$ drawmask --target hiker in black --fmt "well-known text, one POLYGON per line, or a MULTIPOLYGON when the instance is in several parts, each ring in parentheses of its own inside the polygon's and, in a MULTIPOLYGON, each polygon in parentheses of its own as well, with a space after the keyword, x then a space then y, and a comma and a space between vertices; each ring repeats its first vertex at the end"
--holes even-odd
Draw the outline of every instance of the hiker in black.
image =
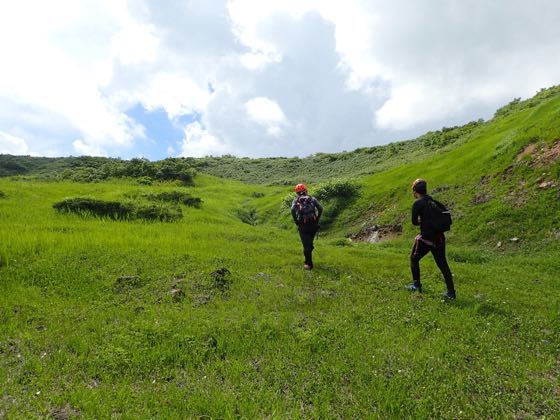
MULTIPOLYGON (((442 273, 447 287, 447 291, 443 296, 450 299, 455 299, 456 295, 451 271, 446 259, 445 240, 445 236, 443 230, 448 230, 449 226, 434 228, 434 225, 439 226, 434 220, 442 210, 448 210, 440 203, 435 201, 427 193, 427 183, 422 179, 417 179, 412 185, 414 196, 417 198, 412 207, 412 221, 413 225, 420 226, 420 234, 415 238, 415 242, 411 252, 410 261, 413 283, 406 287, 411 291, 422 292, 422 287, 420 279, 420 267, 419 262, 425 255, 431 252, 438 267, 442 273)), ((451 223, 450 216, 448 223, 451 223)))
POLYGON ((314 248, 313 243, 319 228, 319 222, 323 209, 317 199, 308 195, 306 186, 302 184, 298 184, 295 189, 297 195, 292 204, 291 208, 291 212, 294 222, 298 227, 300 237, 303 247, 303 251, 305 259, 304 268, 309 270, 313 268, 312 252, 314 248))

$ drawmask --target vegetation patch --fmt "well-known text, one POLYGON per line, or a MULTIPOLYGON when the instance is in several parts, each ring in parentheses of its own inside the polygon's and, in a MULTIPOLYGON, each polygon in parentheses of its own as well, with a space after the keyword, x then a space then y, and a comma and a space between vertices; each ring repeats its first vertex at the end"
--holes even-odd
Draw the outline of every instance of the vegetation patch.
POLYGON ((113 285, 113 291, 116 293, 122 293, 132 289, 136 289, 137 288, 142 287, 143 284, 139 276, 133 275, 131 276, 122 276, 117 278, 113 285))
POLYGON ((184 205, 197 208, 200 208, 202 204, 202 199, 198 197, 195 197, 188 193, 181 191, 174 190, 176 191, 170 191, 158 193, 148 194, 142 194, 141 197, 151 201, 165 202, 184 205))
POLYGON ((53 204, 53 208, 59 212, 64 213, 73 213, 85 215, 89 215, 99 217, 106 217, 115 220, 131 219, 134 213, 134 206, 130 203, 122 203, 118 201, 105 201, 91 198, 81 197, 77 197, 75 198, 69 198, 53 204))
POLYGON ((350 181, 342 180, 333 180, 319 187, 313 195, 320 201, 324 208, 323 215, 321 219, 321 226, 327 228, 331 225, 342 211, 353 203, 360 195, 360 186, 350 181))
POLYGON ((136 205, 130 202, 106 201, 91 198, 81 197, 76 197, 63 200, 54 204, 52 208, 61 213, 71 213, 89 216, 107 218, 114 220, 127 220, 140 219, 152 221, 162 221, 169 222, 178 220, 183 217, 180 208, 173 206, 160 204, 140 205, 136 205))
POLYGON ((6 194, 2 191, 0 191, 0 199, 2 199, 6 197, 6 194))
POLYGON ((255 226, 258 222, 258 213, 256 208, 251 206, 245 206, 247 207, 238 208, 235 212, 236 216, 244 223, 255 226))
POLYGON ((44 179, 53 180, 69 180, 79 182, 98 182, 113 178, 135 178, 143 185, 149 185, 154 181, 179 181, 186 185, 193 185, 196 174, 194 166, 194 160, 190 158, 170 158, 154 162, 144 159, 136 158, 129 160, 88 156, 61 158, 31 158, 27 156, 0 155, 0 176, 31 175, 44 179))
POLYGON ((489 256, 481 252, 468 249, 451 249, 447 252, 449 260, 456 262, 474 264, 482 264, 487 262, 490 260, 489 256))

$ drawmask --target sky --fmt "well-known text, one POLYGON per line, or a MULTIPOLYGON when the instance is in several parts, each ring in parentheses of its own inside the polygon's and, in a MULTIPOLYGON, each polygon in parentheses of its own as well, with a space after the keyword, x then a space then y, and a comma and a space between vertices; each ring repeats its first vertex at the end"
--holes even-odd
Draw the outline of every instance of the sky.
POLYGON ((560 84, 560 3, 556 0, 349 0, 55 0, 0 0, 0 153, 41 156, 95 155, 126 158, 143 157, 153 160, 182 156, 232 155, 255 157, 278 156, 305 156, 319 152, 336 152, 412 138, 425 132, 490 117, 497 108, 517 97, 528 98, 542 88, 560 84))

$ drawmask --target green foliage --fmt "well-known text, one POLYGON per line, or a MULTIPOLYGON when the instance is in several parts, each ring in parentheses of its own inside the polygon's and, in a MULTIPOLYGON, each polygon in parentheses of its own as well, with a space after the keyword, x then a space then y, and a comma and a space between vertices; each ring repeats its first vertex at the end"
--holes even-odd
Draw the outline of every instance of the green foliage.
POLYGON ((154 181, 179 181, 186 185, 192 185, 196 174, 192 159, 170 158, 161 161, 151 162, 146 159, 134 158, 129 161, 118 159, 85 156, 64 158, 35 158, 23 156, 0 155, 0 176, 22 175, 32 174, 43 179, 57 179, 70 180, 76 182, 98 182, 113 178, 137 178, 139 183, 146 185, 154 181))
POLYGON ((516 98, 506 105, 498 109, 494 114, 494 118, 498 118, 503 117, 525 110, 535 107, 539 105, 545 100, 554 96, 560 93, 560 86, 553 86, 553 87, 541 89, 535 96, 526 100, 521 100, 521 98, 516 98))
POLYGON ((75 198, 69 198, 53 204, 53 208, 59 212, 64 213, 74 213, 108 218, 118 220, 123 220, 130 219, 134 213, 134 208, 132 204, 128 203, 123 203, 116 201, 106 201, 84 197, 77 197, 75 198))
POLYGON ((0 199, 5 198, 6 198, 6 194, 2 191, 0 191, 0 199))
POLYGON ((143 205, 136 206, 134 214, 135 218, 150 221, 173 222, 178 220, 182 218, 183 216, 181 209, 175 206, 172 206, 161 203, 157 204, 153 204, 143 205))
POLYGON ((251 206, 244 206, 244 207, 236 209, 235 213, 238 218, 244 223, 255 226, 258 222, 258 212, 256 208, 251 206))
POLYGON ((140 177, 136 180, 139 185, 145 185, 150 186, 148 185, 153 185, 153 180, 149 177, 145 176, 141 176, 143 177, 140 177))
POLYGON ((160 221, 169 222, 178 220, 182 217, 182 213, 179 208, 167 205, 159 204, 134 204, 130 202, 125 203, 117 201, 106 201, 97 199, 82 197, 69 198, 53 204, 53 208, 59 212, 64 213, 73 213, 82 215, 106 218, 117 220, 128 220, 139 219, 151 221, 160 221))
POLYGON ((182 204, 187 206, 199 208, 202 204, 202 199, 198 197, 194 197, 190 194, 183 191, 178 191, 165 191, 160 193, 150 194, 142 194, 141 196, 149 200, 155 201, 168 202, 178 204, 182 204))
POLYGON ((343 180, 333 180, 322 185, 315 191, 314 196, 320 200, 328 200, 337 198, 344 199, 354 199, 358 197, 360 193, 360 189, 359 185, 349 181, 343 180))

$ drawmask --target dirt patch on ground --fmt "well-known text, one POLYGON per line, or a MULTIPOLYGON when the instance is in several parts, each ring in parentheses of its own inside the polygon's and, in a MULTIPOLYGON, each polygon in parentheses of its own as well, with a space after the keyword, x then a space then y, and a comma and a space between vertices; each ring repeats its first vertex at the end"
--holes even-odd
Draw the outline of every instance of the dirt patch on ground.
POLYGON ((536 144, 532 143, 523 148, 523 150, 519 153, 518 154, 516 160, 518 162, 522 161, 526 156, 532 156, 536 149, 536 144))
POLYGON ((394 224, 392 225, 374 225, 369 227, 365 227, 357 233, 354 234, 349 237, 352 241, 359 242, 376 243, 387 240, 394 239, 400 236, 402 232, 402 224, 394 224))
POLYGON ((484 192, 482 192, 476 195, 475 195, 471 201, 472 204, 477 205, 483 204, 489 201, 493 198, 491 194, 484 192))
POLYGON ((517 155, 516 162, 519 163, 527 159, 530 163, 528 165, 534 168, 546 166, 560 159, 560 140, 556 140, 550 147, 543 144, 539 144, 533 143, 528 145, 517 155), (530 160, 526 158, 530 156, 530 160))

